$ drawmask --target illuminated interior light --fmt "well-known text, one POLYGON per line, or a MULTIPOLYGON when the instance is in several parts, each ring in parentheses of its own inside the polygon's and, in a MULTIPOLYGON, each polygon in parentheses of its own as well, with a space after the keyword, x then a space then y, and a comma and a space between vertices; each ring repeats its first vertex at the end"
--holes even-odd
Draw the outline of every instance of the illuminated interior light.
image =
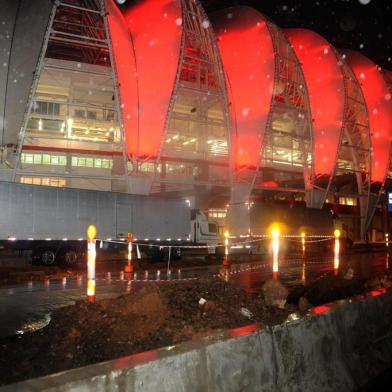
POLYGON ((41 118, 38 122, 38 127, 39 131, 42 131, 43 127, 43 123, 41 118))
POLYGON ((72 118, 68 118, 67 123, 67 137, 70 138, 76 138, 76 137, 72 135, 72 134, 73 119, 72 118))
POLYGON ((166 139, 166 143, 170 143, 171 142, 171 138, 167 138, 169 139, 166 139))

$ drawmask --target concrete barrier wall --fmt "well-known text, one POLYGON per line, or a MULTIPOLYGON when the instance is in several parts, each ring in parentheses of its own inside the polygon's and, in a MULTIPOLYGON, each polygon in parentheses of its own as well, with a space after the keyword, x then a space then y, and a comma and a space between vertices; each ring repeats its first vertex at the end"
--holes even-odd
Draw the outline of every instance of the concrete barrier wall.
POLYGON ((285 323, 273 327, 259 328, 253 325, 224 332, 199 341, 147 352, 102 363, 0 388, 0 392, 49 391, 53 392, 72 391, 84 392, 119 391, 262 391, 354 391, 392 364, 392 292, 373 291, 365 298, 351 299, 317 307, 305 315, 292 314, 285 323))

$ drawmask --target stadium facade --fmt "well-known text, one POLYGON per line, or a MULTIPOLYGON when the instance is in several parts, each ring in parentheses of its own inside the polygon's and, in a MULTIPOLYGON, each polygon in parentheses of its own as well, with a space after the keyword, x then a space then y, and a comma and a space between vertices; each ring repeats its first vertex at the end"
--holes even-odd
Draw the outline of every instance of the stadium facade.
MULTIPOLYGON (((222 217, 227 203, 241 214, 255 201, 271 200, 320 208, 327 206, 342 216, 353 238, 364 239, 381 212, 377 209, 391 178, 392 92, 391 74, 357 52, 338 50, 316 33, 301 29, 283 30, 254 9, 240 6, 220 11, 208 17, 199 2, 194 0, 145 0, 118 6, 114 0, 5 0, 2 12, 4 20, 0 27, 0 94, 1 180, 33 184, 141 194, 160 194, 188 197, 199 207, 209 208, 222 217)), ((388 229, 381 218, 374 224, 380 233, 388 229)))

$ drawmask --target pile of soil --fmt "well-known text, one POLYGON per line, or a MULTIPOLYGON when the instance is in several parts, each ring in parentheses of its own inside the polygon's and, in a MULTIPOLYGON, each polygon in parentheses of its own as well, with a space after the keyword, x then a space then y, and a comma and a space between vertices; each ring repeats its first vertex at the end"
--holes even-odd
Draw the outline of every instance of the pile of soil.
POLYGON ((300 298, 303 297, 313 306, 317 306, 358 295, 362 295, 369 291, 377 289, 385 289, 389 290, 392 286, 392 270, 388 270, 385 274, 368 280, 359 278, 353 279, 347 279, 342 275, 329 275, 320 280, 316 280, 304 286, 298 286, 292 289, 289 293, 287 300, 288 304, 298 304, 300 298))
POLYGON ((51 321, 44 329, 23 335, 0 339, 0 384, 6 384, 120 357, 126 355, 175 344, 213 333, 223 329, 242 326, 255 322, 266 324, 281 323, 289 315, 287 310, 266 307, 262 294, 251 296, 238 287, 218 279, 204 279, 196 281, 163 285, 153 284, 146 286, 139 291, 113 299, 105 300, 92 304, 81 301, 72 306, 60 309, 53 313, 51 321), (239 311, 242 307, 246 308, 254 315, 250 320, 239 311), (201 298, 207 301, 203 304, 198 304, 201 298))

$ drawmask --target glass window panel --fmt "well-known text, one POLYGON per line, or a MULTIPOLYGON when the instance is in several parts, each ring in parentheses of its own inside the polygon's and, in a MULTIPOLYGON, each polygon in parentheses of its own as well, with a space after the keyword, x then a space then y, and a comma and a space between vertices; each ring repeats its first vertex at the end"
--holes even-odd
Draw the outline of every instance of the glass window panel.
POLYGON ((40 154, 34 154, 33 160, 34 164, 42 164, 42 155, 40 154))

